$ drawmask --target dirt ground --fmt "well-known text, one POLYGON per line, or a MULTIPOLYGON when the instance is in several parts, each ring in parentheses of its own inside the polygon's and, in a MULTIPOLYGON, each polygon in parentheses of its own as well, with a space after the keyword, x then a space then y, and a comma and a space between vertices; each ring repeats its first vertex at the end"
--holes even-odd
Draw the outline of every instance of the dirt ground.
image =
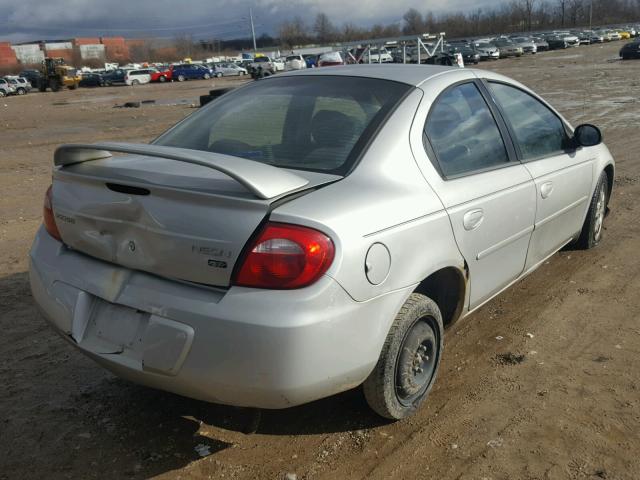
POLYGON ((47 327, 34 306, 28 286, 27 253, 41 218, 43 194, 49 184, 53 150, 61 143, 104 140, 147 141, 193 110, 189 105, 214 85, 223 86, 236 80, 222 80, 38 94, 0 99, 0 385, 0 479, 62 478, 157 478, 161 479, 228 478, 257 479, 304 478, 563 479, 640 479, 640 174, 640 102, 640 61, 617 61, 621 41, 480 65, 523 81, 557 106, 575 124, 589 121, 600 126, 617 163, 615 186, 603 244, 590 252, 564 250, 523 281, 447 331, 441 372, 429 400, 416 417, 396 423, 384 422, 369 411, 359 389, 287 411, 256 411, 208 404, 133 385, 114 377, 68 346, 47 327), (130 100, 156 100, 156 104, 130 110, 112 107, 130 100))

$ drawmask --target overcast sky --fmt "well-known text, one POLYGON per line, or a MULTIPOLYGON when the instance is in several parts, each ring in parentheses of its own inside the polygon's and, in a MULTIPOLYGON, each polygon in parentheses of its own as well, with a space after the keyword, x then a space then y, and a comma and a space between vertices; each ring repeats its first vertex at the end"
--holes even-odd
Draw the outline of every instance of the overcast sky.
POLYGON ((299 14, 310 23, 319 11, 327 13, 333 22, 340 25, 348 21, 364 26, 369 26, 377 22, 385 23, 400 22, 405 11, 413 6, 423 13, 429 9, 435 12, 466 10, 498 4, 503 0, 396 0, 392 2, 383 0, 202 0, 0 0, 0 40, 19 41, 76 37, 80 36, 119 35, 129 37, 163 37, 172 38, 179 34, 189 33, 199 38, 219 37, 225 39, 249 36, 248 17, 249 7, 253 7, 257 35, 275 32, 280 22, 299 14))

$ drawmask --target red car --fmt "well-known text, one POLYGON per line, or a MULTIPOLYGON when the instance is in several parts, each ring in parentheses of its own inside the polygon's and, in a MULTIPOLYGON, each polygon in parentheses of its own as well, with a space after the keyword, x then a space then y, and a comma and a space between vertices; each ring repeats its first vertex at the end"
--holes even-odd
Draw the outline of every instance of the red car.
POLYGON ((172 80, 172 70, 170 69, 164 70, 162 71, 155 69, 150 70, 151 82, 161 82, 161 83, 172 80))

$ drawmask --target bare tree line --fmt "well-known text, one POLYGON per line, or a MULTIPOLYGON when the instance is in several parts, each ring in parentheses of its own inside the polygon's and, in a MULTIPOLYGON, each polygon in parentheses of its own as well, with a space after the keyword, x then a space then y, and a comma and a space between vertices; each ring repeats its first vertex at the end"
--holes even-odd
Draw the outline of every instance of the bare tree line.
POLYGON ((369 28, 361 28, 349 22, 340 26, 334 25, 324 13, 318 13, 313 23, 309 24, 300 16, 295 17, 280 24, 278 33, 281 43, 286 46, 347 41, 415 34, 446 32, 448 37, 496 34, 511 32, 537 31, 558 28, 568 28, 587 27, 592 20, 593 25, 602 25, 632 22, 640 19, 640 0, 512 0, 497 7, 488 9, 477 9, 437 15, 429 11, 423 13, 413 8, 405 12, 400 22, 385 25, 377 24, 369 28))

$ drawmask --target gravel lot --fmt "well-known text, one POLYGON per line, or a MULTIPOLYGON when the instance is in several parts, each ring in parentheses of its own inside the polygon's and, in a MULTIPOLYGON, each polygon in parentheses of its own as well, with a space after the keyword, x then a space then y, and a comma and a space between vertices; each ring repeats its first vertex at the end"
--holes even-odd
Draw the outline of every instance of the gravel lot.
POLYGON ((564 478, 637 479, 640 471, 640 294, 640 161, 636 152, 640 151, 640 61, 620 62, 616 57, 621 41, 479 65, 522 81, 556 105, 573 123, 590 122, 599 125, 619 166, 603 243, 593 251, 562 251, 523 281, 447 331, 442 369, 429 401, 414 419, 390 424, 370 413, 359 390, 285 411, 255 411, 207 404, 133 385, 112 376, 69 347, 47 327, 34 306, 27 282, 27 251, 41 219, 42 197, 50 181, 53 149, 60 143, 104 140, 147 141, 193 110, 189 105, 212 87, 238 82, 231 79, 47 93, 0 99, 0 385, 0 479, 51 478, 286 478, 332 478, 549 479, 564 478), (113 108, 115 104, 139 100, 157 100, 138 109, 113 108))

